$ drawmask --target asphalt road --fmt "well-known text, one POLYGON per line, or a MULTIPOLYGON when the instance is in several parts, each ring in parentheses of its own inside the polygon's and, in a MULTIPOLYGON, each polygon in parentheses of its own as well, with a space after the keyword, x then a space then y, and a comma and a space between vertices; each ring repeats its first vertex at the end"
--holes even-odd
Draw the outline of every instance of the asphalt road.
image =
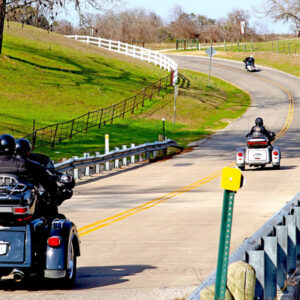
MULTIPOLYGON (((4 289, 0 294, 3 299, 22 299, 30 293, 31 299, 173 299, 183 297, 191 293, 216 267, 222 199, 223 192, 219 185, 221 169, 233 163, 235 158, 235 149, 245 144, 244 134, 249 130, 257 116, 261 116, 269 128, 277 132, 280 138, 274 143, 281 148, 283 156, 281 170, 274 170, 267 168, 263 170, 246 169, 244 173, 246 184, 237 194, 235 200, 231 252, 237 248, 245 238, 251 235, 300 190, 300 180, 298 176, 300 163, 300 124, 298 103, 300 99, 300 79, 277 71, 262 67, 260 72, 250 74, 244 70, 242 63, 214 60, 212 66, 212 74, 236 85, 250 93, 252 104, 246 114, 233 122, 224 130, 208 139, 195 143, 195 150, 175 157, 169 160, 148 165, 88 183, 77 187, 73 198, 62 205, 61 211, 76 223, 81 232, 82 254, 78 261, 78 273, 75 290, 69 291, 57 290, 44 286, 36 291, 36 287, 16 286, 8 282, 3 282, 0 286, 4 289)), ((174 56, 180 67, 208 73, 208 62, 204 57, 174 56)))

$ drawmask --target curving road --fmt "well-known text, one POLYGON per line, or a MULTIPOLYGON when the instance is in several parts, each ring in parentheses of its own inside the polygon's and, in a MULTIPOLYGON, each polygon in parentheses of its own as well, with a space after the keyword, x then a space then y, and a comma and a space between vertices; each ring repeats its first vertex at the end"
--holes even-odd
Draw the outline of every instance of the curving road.
MULTIPOLYGON (((144 166, 116 175, 93 180, 76 188, 74 197, 63 204, 60 210, 73 220, 81 230, 82 254, 78 262, 77 286, 73 291, 48 290, 47 286, 41 291, 30 292, 31 299, 100 299, 174 299, 188 295, 215 269, 216 265, 220 218, 223 192, 219 186, 219 177, 222 167, 232 164, 235 157, 235 148, 244 144, 244 135, 251 126, 257 116, 263 117, 267 126, 278 133, 279 138, 275 143, 280 146, 283 156, 281 170, 275 171, 269 168, 262 170, 249 169, 245 171, 246 185, 236 196, 231 247, 232 251, 238 247, 244 239, 252 234, 300 190, 300 180, 298 176, 300 169, 300 123, 298 103, 300 99, 300 79, 268 68, 261 67, 261 72, 251 73, 244 71, 241 63, 222 60, 213 60, 212 74, 232 83, 251 93, 252 104, 246 114, 230 124, 226 129, 206 140, 195 143, 195 150, 175 157, 170 160, 144 166)), ((207 58, 187 56, 173 56, 181 68, 186 68, 206 73, 208 69, 207 58)), ((2 291, 0 295, 9 299, 23 298, 28 292, 28 287, 17 287, 13 285, 14 292, 2 291)))

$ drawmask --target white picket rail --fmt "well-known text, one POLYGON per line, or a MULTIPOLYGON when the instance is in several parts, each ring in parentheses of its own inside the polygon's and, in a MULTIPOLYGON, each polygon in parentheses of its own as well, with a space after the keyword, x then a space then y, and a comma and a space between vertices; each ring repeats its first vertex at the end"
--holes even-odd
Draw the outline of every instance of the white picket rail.
POLYGON ((87 36, 71 35, 66 35, 66 37, 82 42, 89 44, 95 45, 102 48, 136 58, 149 63, 153 63, 156 67, 157 64, 159 67, 169 71, 169 72, 174 71, 173 83, 174 85, 177 83, 178 75, 178 66, 176 62, 167 56, 156 51, 118 41, 111 40, 105 39, 98 37, 87 36))

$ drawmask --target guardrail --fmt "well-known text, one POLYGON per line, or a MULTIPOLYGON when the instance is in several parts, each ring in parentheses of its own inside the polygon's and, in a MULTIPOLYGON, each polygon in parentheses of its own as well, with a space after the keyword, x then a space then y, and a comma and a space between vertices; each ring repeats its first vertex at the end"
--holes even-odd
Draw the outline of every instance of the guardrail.
POLYGON ((157 65, 166 70, 170 72, 174 71, 173 84, 177 84, 178 74, 178 66, 176 62, 172 59, 165 55, 153 50, 117 41, 105 39, 98 37, 87 36, 71 35, 66 35, 66 37, 71 38, 84 43, 95 45, 102 48, 119 53, 123 54, 157 65))
MULTIPOLYGON (((139 154, 139 161, 150 158, 151 154, 154 159, 158 153, 158 151, 166 149, 169 147, 174 147, 179 149, 183 149, 175 141, 171 140, 167 140, 162 142, 146 143, 141 145, 135 146, 133 143, 131 148, 126 149, 125 147, 121 150, 117 149, 106 154, 100 155, 99 153, 94 156, 84 155, 87 157, 77 158, 72 158, 60 163, 55 164, 55 168, 63 172, 72 171, 75 179, 79 179, 79 175, 78 168, 85 168, 84 172, 84 176, 90 176, 90 167, 95 167, 95 173, 100 173, 101 169, 100 166, 108 162, 113 161, 114 163, 114 167, 117 168, 121 167, 121 165, 126 166, 128 156, 130 159, 130 163, 135 163, 135 156, 139 154), (118 163, 120 159, 123 159, 122 163, 118 163), (143 159, 142 154, 146 154, 143 159)), ((108 170, 112 167, 106 165, 106 170, 108 170)))
MULTIPOLYGON (((289 284, 289 277, 295 277, 297 258, 300 258, 300 191, 296 196, 253 235, 245 240, 242 244, 230 257, 229 264, 238 261, 243 260, 252 265, 256 272, 256 276, 255 299, 267 300, 274 299, 278 296, 277 289, 281 290, 284 295, 284 299, 300 299, 299 278, 293 278, 294 289, 289 284)), ((216 272, 214 273, 204 281, 194 292, 188 300, 199 300, 199 295, 201 290, 215 283, 216 272)))

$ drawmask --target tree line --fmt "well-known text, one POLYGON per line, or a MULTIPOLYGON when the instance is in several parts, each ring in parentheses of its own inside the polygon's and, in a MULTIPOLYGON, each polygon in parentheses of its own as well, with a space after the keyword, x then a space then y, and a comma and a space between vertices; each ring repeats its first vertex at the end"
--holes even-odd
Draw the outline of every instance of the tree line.
MULTIPOLYGON (((249 21, 253 12, 237 9, 233 10, 221 19, 213 19, 201 14, 187 13, 181 6, 175 6, 172 10, 170 19, 166 21, 154 12, 140 8, 120 10, 113 9, 107 10, 102 9, 108 3, 113 5, 121 0, 0 0, 0 55, 1 51, 5 19, 9 21, 15 21, 55 31, 62 34, 76 34, 93 35, 129 43, 144 42, 150 43, 174 41, 176 39, 197 39, 201 42, 214 41, 213 42, 247 40, 265 40, 267 31, 261 24, 250 26, 249 21), (74 26, 69 20, 57 20, 58 13, 63 10, 69 9, 71 4, 77 12, 80 20, 80 26, 74 26), (96 14, 88 14, 82 9, 88 4, 95 9, 96 14), (241 29, 241 22, 244 22, 244 33, 241 29)), ((255 12, 273 18, 274 21, 282 20, 290 24, 300 38, 300 0, 264 0, 264 5, 255 12)))

